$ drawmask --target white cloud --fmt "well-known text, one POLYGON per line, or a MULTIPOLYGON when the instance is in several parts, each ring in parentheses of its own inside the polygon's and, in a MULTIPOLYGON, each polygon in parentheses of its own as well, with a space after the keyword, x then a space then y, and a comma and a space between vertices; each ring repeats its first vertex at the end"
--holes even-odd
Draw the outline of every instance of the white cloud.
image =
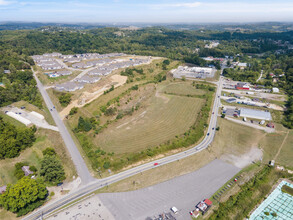
POLYGON ((200 6, 201 4, 201 2, 194 2, 190 3, 180 3, 164 4, 156 4, 150 5, 156 8, 174 7, 181 8, 195 8, 200 6))
POLYGON ((199 2, 194 2, 192 3, 180 3, 170 4, 166 4, 166 6, 173 7, 181 7, 194 8, 199 6, 202 4, 199 2))
POLYGON ((7 5, 14 3, 15 2, 3 0, 0 0, 0 6, 7 5))

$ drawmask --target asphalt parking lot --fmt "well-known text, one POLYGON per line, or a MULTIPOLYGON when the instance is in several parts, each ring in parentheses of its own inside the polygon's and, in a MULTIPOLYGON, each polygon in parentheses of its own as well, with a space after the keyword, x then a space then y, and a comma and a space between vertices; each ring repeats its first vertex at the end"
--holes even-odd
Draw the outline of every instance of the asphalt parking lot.
POLYGON ((176 219, 181 220, 191 219, 188 212, 194 209, 196 204, 203 199, 208 198, 237 173, 241 169, 217 159, 198 170, 192 173, 181 176, 159 184, 139 190, 127 192, 100 194, 98 197, 116 219, 127 220, 144 220, 149 217, 153 217, 165 212, 170 212, 170 208, 174 206, 180 211, 176 216, 176 219))

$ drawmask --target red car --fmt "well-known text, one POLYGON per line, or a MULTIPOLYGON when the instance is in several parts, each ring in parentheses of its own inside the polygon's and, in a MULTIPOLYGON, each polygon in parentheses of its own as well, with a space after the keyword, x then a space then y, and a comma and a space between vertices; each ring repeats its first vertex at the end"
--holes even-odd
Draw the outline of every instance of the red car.
POLYGON ((154 163, 154 166, 156 166, 160 163, 154 163))

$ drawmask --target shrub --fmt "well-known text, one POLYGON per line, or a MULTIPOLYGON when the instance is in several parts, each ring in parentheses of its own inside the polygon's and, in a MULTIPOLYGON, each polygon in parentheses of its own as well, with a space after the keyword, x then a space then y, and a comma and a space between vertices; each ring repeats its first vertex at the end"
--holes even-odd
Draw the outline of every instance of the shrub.
POLYGON ((106 162, 105 161, 103 165, 104 169, 109 169, 110 167, 110 163, 111 162, 107 161, 106 162))
POLYGON ((112 116, 116 114, 117 109, 112 107, 110 107, 107 109, 106 110, 104 114, 107 116, 112 116))
POLYGON ((60 95, 58 98, 61 105, 61 106, 66 107, 71 101, 71 97, 73 96, 69 93, 65 93, 65 94, 60 95))
POLYGON ((69 115, 73 115, 77 113, 78 112, 78 108, 77 107, 73 107, 70 111, 69 115))
POLYGON ((44 152, 42 152, 45 157, 45 155, 52 156, 56 155, 56 153, 54 149, 50 147, 49 147, 44 150, 42 151, 44 152))
POLYGON ((85 120, 84 118, 80 116, 78 122, 78 127, 77 127, 79 131, 83 131, 87 132, 91 130, 92 129, 92 125, 91 122, 86 118, 85 120))

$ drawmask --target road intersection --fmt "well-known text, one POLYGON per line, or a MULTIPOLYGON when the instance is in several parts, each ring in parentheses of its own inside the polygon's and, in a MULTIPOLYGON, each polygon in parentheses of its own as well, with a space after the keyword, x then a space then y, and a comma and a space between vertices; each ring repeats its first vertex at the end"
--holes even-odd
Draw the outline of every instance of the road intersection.
POLYGON ((96 179, 91 176, 82 157, 81 156, 76 146, 59 115, 57 111, 53 107, 53 105, 45 89, 37 77, 34 72, 37 83, 37 85, 43 97, 48 108, 52 109, 51 113, 59 130, 67 148, 70 153, 79 175, 82 181, 82 185, 76 190, 71 192, 67 195, 56 201, 54 203, 48 204, 42 207, 35 212, 23 218, 24 220, 35 219, 41 219, 45 216, 67 204, 84 196, 92 193, 99 189, 111 184, 122 180, 150 169, 155 169, 156 167, 177 161, 195 154, 207 148, 212 142, 214 138, 216 130, 218 111, 219 107, 221 106, 220 99, 222 87, 222 76, 216 84, 217 88, 213 105, 211 117, 206 135, 201 143, 185 151, 135 167, 127 170, 102 179, 96 179), (155 162, 159 165, 154 166, 155 162))

